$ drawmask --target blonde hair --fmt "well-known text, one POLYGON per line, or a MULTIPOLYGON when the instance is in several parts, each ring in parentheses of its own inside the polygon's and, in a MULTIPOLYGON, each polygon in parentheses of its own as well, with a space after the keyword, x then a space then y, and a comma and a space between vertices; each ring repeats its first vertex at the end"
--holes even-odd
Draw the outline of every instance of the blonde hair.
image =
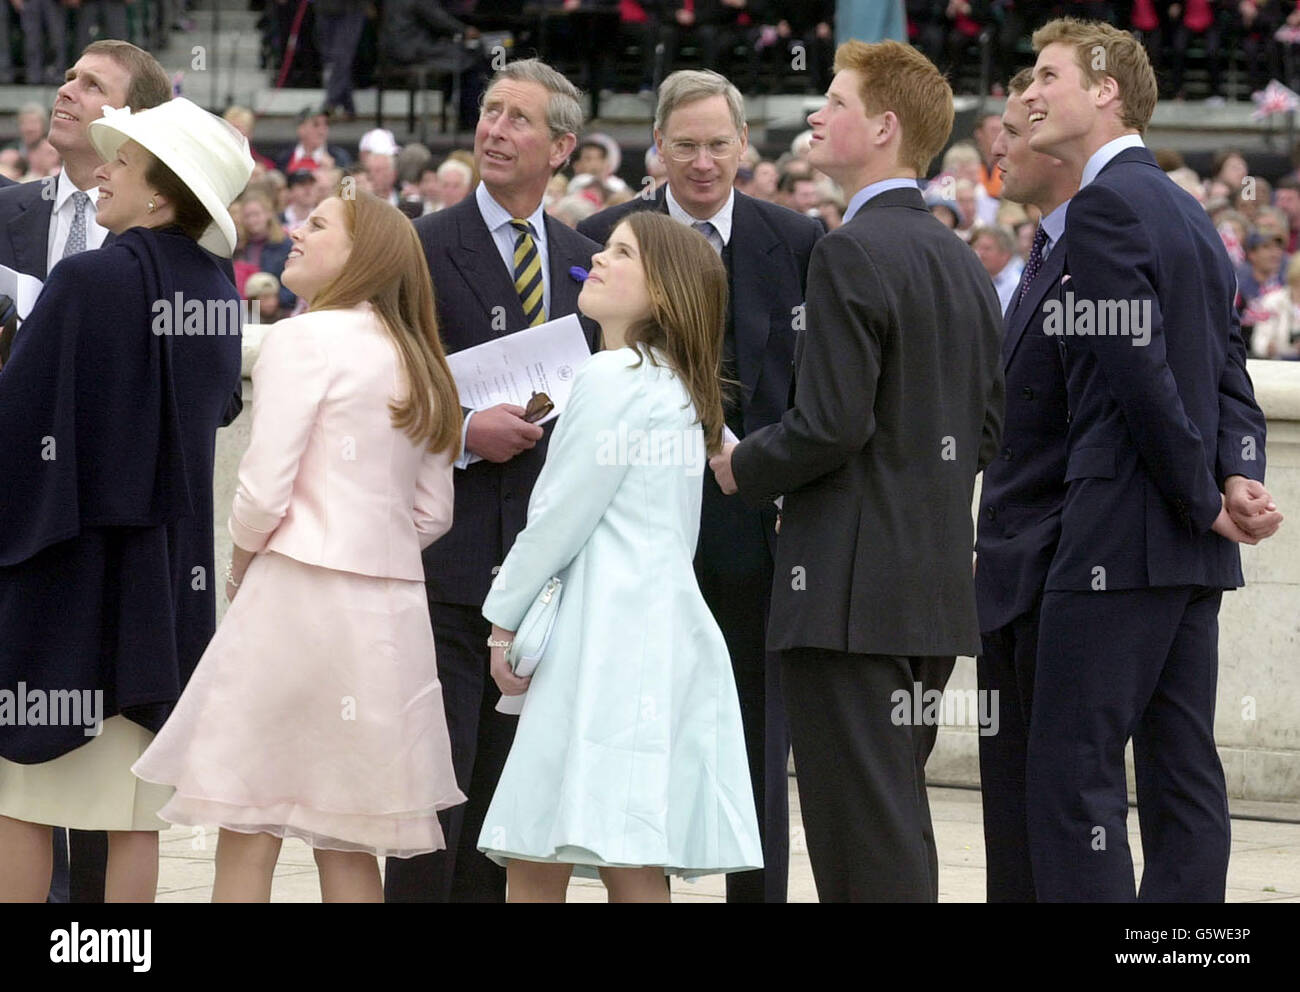
POLYGON ((630 328, 625 338, 628 346, 649 345, 661 350, 688 392, 704 432, 706 449, 711 455, 721 450, 724 418, 721 361, 726 316, 728 285, 726 270, 716 251, 700 233, 656 211, 633 211, 618 226, 626 225, 637 240, 652 312, 630 328))
POLYGON ((288 238, 279 220, 275 207, 274 202, 268 194, 261 189, 247 188, 236 202, 240 205, 239 227, 243 231, 239 247, 243 247, 248 236, 246 228, 242 221, 242 207, 251 201, 255 201, 262 205, 268 214, 266 241, 272 244, 281 244, 288 238))
POLYGON ((411 221, 392 205, 365 191, 355 190, 339 197, 352 241, 351 255, 338 276, 313 298, 309 311, 350 308, 369 301, 397 349, 409 385, 406 395, 389 403, 393 426, 434 452, 450 451, 453 458, 459 456, 462 414, 457 391, 438 332, 430 274, 420 242, 411 221))
POLYGON ((860 76, 859 95, 866 113, 874 117, 889 110, 897 116, 901 130, 899 164, 923 176, 951 134, 955 114, 951 87, 935 66, 916 49, 892 40, 871 44, 854 40, 841 44, 835 54, 834 71, 853 70, 860 76))
POLYGON ((1040 52, 1050 44, 1062 44, 1074 47, 1076 64, 1085 88, 1097 85, 1108 76, 1117 84, 1121 106, 1120 120, 1125 127, 1144 132, 1156 106, 1158 95, 1156 79, 1144 46, 1132 35, 1104 22, 1078 20, 1074 18, 1060 18, 1049 22, 1033 33, 1032 42, 1034 52, 1040 52))

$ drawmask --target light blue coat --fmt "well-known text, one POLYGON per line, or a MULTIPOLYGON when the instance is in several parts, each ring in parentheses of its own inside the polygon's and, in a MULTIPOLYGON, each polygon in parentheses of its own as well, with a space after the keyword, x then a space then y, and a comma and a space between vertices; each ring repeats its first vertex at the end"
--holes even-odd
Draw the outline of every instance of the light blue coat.
POLYGON ((703 434, 687 393, 673 372, 624 348, 594 355, 578 371, 567 409, 559 419, 529 505, 528 522, 509 553, 484 605, 483 616, 504 629, 515 630, 545 581, 557 575, 565 582, 552 639, 529 687, 512 748, 479 838, 479 848, 499 863, 511 858, 593 865, 656 865, 686 877, 761 867, 762 857, 735 685, 725 641, 697 586, 692 564, 698 530, 705 454, 703 434))

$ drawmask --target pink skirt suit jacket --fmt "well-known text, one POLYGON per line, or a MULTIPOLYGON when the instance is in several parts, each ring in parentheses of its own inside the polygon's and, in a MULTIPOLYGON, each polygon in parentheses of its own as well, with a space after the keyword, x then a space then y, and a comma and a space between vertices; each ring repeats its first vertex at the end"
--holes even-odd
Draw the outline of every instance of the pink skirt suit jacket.
POLYGON ((452 766, 420 552, 451 527, 453 501, 451 452, 429 452, 392 425, 389 404, 407 388, 397 349, 368 303, 352 309, 309 312, 271 326, 254 370, 253 424, 228 525, 234 543, 256 555, 176 711, 134 769, 141 778, 174 786, 177 793, 159 815, 169 822, 298 837, 318 848, 408 857, 444 847, 436 811, 463 801, 452 766))

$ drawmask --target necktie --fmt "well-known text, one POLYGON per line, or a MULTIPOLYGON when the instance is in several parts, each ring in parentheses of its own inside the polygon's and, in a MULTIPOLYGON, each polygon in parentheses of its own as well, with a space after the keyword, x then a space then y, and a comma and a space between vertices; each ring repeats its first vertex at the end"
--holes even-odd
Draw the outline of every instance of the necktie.
POLYGON ((703 235, 718 254, 721 255, 723 248, 723 243, 720 235, 716 228, 711 222, 705 221, 697 221, 692 224, 692 227, 703 235))
POLYGON ((1023 299, 1029 286, 1041 267, 1043 256, 1043 250, 1047 240, 1047 234, 1040 224, 1035 234, 1031 249, 1022 278, 1017 299, 1017 307, 1023 299))
POLYGON ((74 215, 65 246, 62 257, 65 258, 87 250, 87 235, 85 211, 89 201, 88 193, 79 190, 73 193, 74 215))
POLYGON ((540 255, 533 237, 532 228, 527 220, 515 218, 510 221, 512 227, 520 232, 515 244, 514 259, 514 275, 515 287, 521 301, 525 318, 530 327, 545 321, 544 294, 540 255))

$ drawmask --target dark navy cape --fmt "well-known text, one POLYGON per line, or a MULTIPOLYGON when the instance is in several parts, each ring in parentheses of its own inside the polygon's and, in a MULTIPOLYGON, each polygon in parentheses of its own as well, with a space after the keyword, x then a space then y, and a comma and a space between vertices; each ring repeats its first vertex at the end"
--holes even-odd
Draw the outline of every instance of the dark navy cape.
MULTIPOLYGON (((155 301, 204 300, 203 332, 218 330, 207 318, 209 300, 238 302, 237 291, 210 255, 178 230, 133 228, 106 247, 64 259, 55 266, 0 375, 0 691, 97 690, 103 690, 103 719, 120 713, 155 733, 161 728, 215 629, 215 589, 221 584, 213 573, 213 465, 216 430, 237 416, 240 379, 239 321, 221 333, 184 334, 178 313, 170 335, 155 333, 155 301)), ((34 726, 0 722, 0 756, 22 764, 49 761, 90 741, 83 726, 34 726)))

